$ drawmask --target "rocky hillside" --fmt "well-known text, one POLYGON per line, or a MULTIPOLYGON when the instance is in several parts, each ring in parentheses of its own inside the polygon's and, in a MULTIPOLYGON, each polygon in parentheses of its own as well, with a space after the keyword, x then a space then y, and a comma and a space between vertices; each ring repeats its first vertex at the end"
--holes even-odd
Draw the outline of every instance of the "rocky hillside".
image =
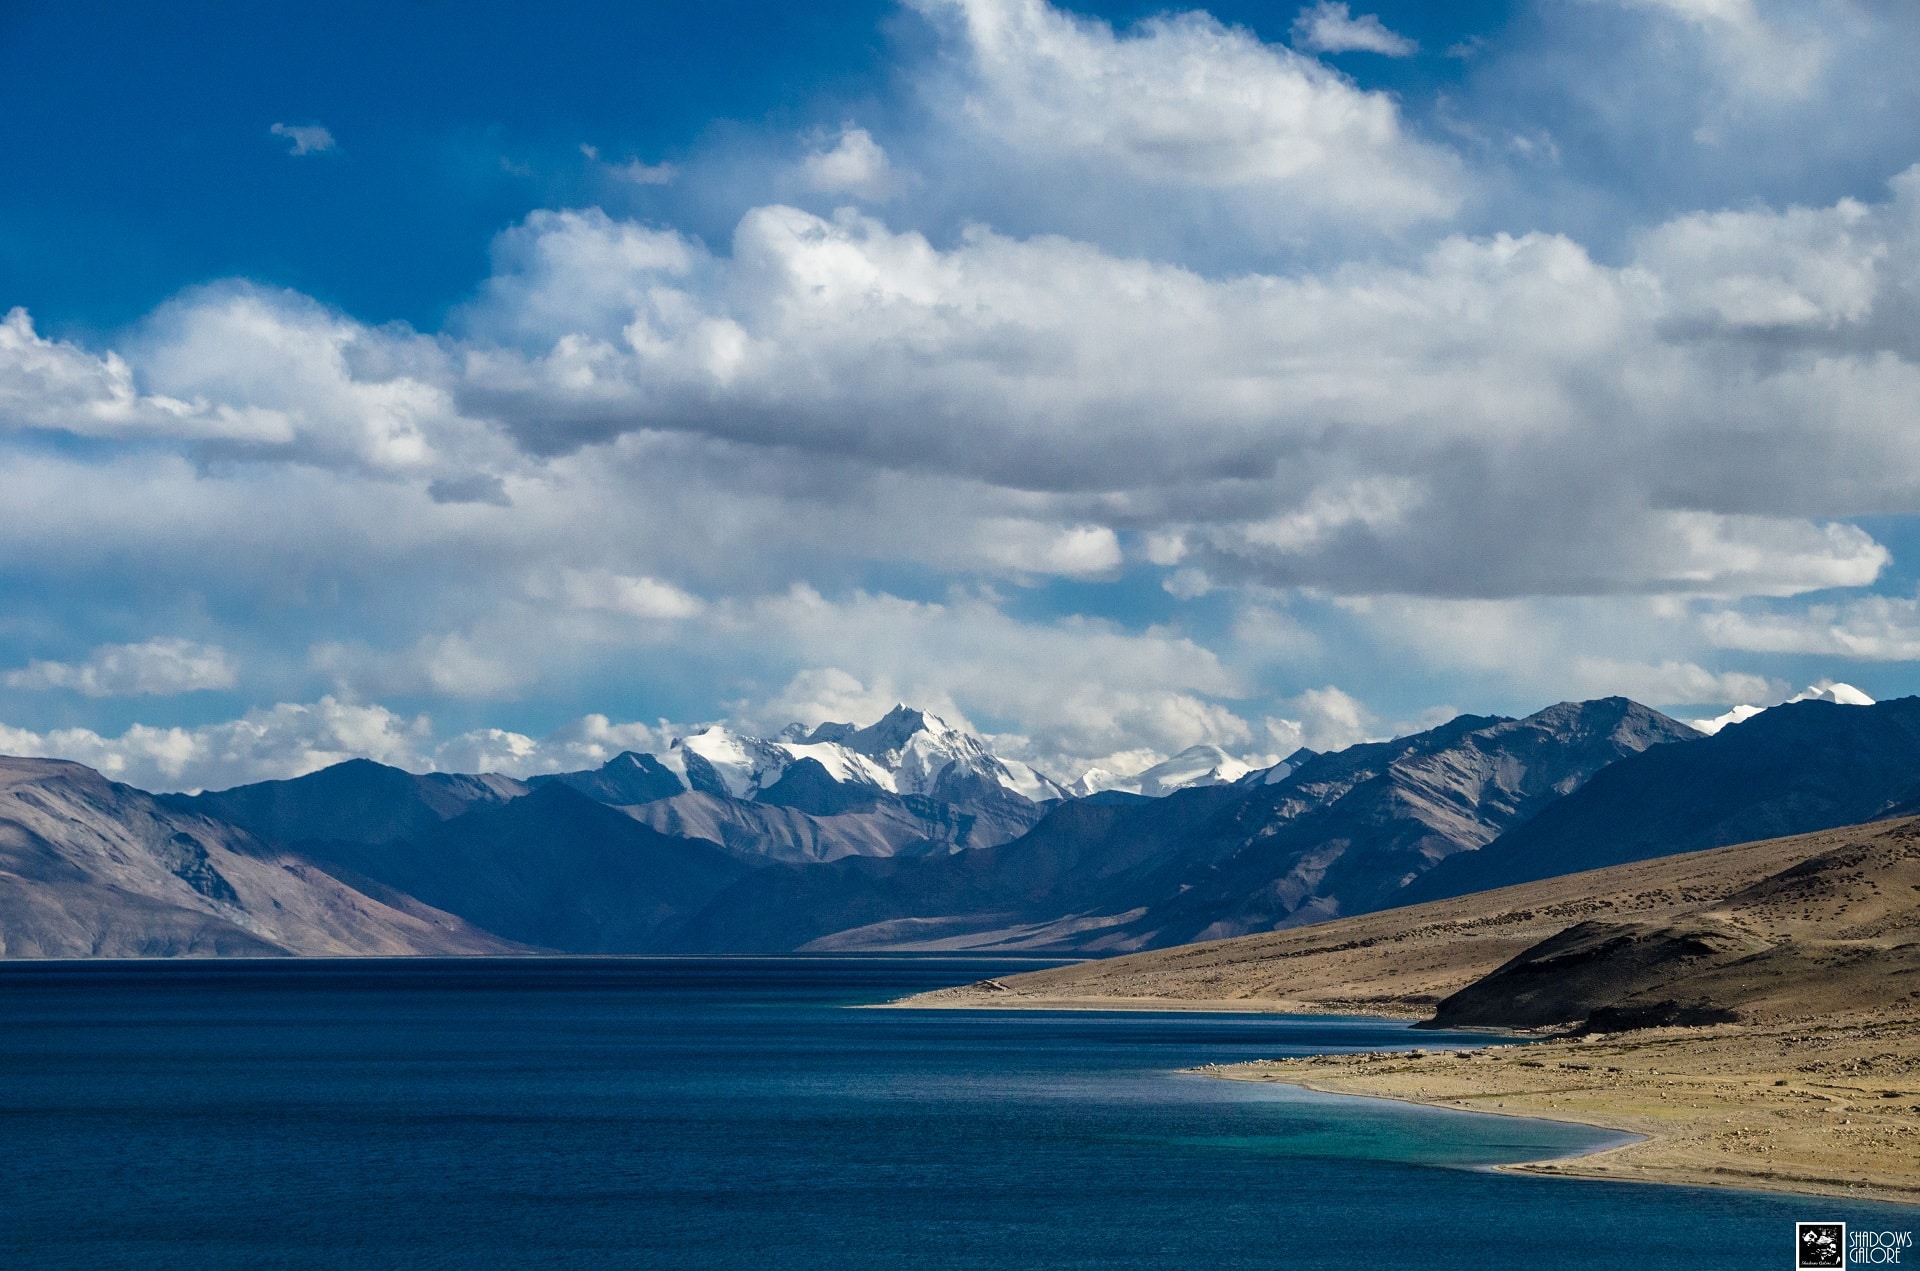
POLYGON ((1484 851, 1448 862, 1407 889, 1407 901, 1433 899, 1641 859, 1852 824, 1889 814, 1920 799, 1920 697, 1869 705, 1803 700, 1775 707, 1687 746, 1659 748, 1625 759, 1484 851))
POLYGON ((1409 883, 1451 855, 1480 849, 1626 755, 1699 736, 1686 726, 1625 699, 1560 704, 1521 721, 1467 716, 1415 736, 1307 758, 1277 783, 1190 788, 1154 800, 1102 797, 1060 805, 1022 839, 955 857, 883 861, 848 859, 827 866, 765 870, 740 880, 689 924, 681 947, 740 951, 782 948, 983 948, 1124 951, 1296 925, 1392 905, 1409 883))
POLYGON ((1439 1027, 1571 1028, 1605 1032, 1664 1025, 1743 1022, 1761 1024, 1891 1008, 1920 1013, 1920 819, 1901 819, 1648 860, 1311 926, 1062 967, 927 996, 931 1004, 1057 1005, 1206 1003, 1237 1008, 1358 1011, 1432 1020, 1439 1027))
POLYGON ((516 951, 519 946, 403 894, 350 888, 308 859, 213 818, 169 806, 80 765, 54 760, 0 758, 0 954, 16 957, 131 957, 196 955, 379 954, 478 954, 516 951))

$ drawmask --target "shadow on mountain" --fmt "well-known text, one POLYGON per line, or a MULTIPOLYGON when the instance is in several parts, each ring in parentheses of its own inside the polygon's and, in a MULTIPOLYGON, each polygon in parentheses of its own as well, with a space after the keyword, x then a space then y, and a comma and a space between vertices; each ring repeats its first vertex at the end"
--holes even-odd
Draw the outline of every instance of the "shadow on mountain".
POLYGON ((1853 824, 1890 814, 1920 797, 1920 697, 1862 706, 1806 701, 1782 705, 1685 746, 1659 747, 1625 758, 1481 852, 1448 861, 1406 888, 1402 903, 1414 903, 1642 859, 1853 824))

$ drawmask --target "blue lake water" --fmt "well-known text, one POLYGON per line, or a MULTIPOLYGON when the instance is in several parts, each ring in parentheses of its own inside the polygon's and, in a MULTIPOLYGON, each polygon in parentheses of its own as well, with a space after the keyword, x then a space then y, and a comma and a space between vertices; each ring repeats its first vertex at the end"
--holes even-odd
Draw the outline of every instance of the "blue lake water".
POLYGON ((951 1268, 1754 1268, 1789 1266, 1793 1220, 1837 1218, 1881 1229, 1920 1228, 1911 1209, 1742 1193, 1507 1176, 1476 1167, 1575 1151, 1611 1137, 1583 1128, 1344 1099, 1176 1073, 1190 1065, 1323 1050, 1447 1044, 1448 1038, 1361 1019, 1180 1014, 878 1011, 847 1008, 1019 968, 1003 958, 792 958, 206 963, 0 964, 0 1266, 8 1268, 951 1268))

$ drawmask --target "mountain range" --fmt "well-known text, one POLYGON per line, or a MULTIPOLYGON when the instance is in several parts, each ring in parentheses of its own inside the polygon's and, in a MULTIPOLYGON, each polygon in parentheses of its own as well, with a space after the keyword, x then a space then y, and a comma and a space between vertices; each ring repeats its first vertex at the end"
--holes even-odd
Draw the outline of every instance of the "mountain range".
POLYGON ((1286 928, 1630 860, 1866 820, 1920 802, 1920 698, 1864 706, 1804 699, 1722 727, 1711 736, 1620 697, 1553 706, 1521 720, 1466 715, 1424 732, 1250 770, 1200 748, 1127 779, 1084 778, 1071 789, 993 753, 980 739, 903 705, 868 727, 832 723, 761 739, 713 727, 654 754, 623 753, 597 769, 529 778, 409 772, 358 759, 298 778, 193 795, 146 795, 63 761, 6 759, 0 795, 0 939, 10 955, 375 952, 764 952, 803 949, 1026 949, 1101 955, 1286 928))
POLYGON ((395 891, 346 884, 304 855, 258 838, 233 824, 164 803, 80 765, 56 760, 0 758, 0 955, 20 957, 338 954, 483 954, 521 951, 521 947, 395 891))

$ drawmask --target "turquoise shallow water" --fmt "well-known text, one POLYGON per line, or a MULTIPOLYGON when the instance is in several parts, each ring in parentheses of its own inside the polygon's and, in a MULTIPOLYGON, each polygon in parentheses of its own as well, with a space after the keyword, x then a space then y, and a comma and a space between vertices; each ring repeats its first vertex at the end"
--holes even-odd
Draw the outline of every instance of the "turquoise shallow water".
POLYGON ((1728 1192, 1515 1177, 1472 1167, 1582 1150, 1612 1137, 1582 1128, 1330 1097, 1178 1074, 1189 1065, 1331 1049, 1445 1045, 1449 1038, 1362 1019, 1178 1014, 872 1011, 846 1007, 1014 969, 1005 959, 792 958, 778 959, 0 965, 0 1265, 9 1268, 1161 1268, 1748 1268, 1789 1266, 1793 1220, 1837 1217, 1883 1230, 1917 1228, 1912 1210, 1728 1192))

